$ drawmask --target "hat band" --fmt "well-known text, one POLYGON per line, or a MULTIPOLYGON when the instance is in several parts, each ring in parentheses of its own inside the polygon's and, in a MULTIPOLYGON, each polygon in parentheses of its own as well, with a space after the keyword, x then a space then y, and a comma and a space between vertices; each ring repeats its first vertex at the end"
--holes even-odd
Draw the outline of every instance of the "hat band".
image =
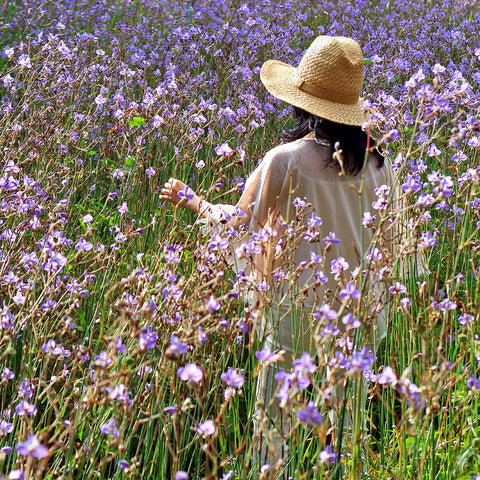
POLYGON ((320 86, 311 84, 301 78, 298 73, 297 69, 295 69, 292 74, 292 81, 294 85, 298 88, 303 91, 319 98, 337 103, 348 104, 354 104, 358 103, 359 99, 359 95, 351 95, 333 91, 320 86))

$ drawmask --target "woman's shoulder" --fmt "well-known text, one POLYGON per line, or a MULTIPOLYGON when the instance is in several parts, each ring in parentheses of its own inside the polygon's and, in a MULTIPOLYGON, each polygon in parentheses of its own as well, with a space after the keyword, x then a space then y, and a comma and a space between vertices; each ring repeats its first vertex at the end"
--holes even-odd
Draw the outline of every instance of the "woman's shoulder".
POLYGON ((317 144, 313 138, 306 137, 290 142, 278 145, 268 151, 265 157, 277 161, 281 161, 289 163, 298 164, 298 161, 303 158, 318 158, 323 159, 329 157, 329 150, 324 146, 317 144))

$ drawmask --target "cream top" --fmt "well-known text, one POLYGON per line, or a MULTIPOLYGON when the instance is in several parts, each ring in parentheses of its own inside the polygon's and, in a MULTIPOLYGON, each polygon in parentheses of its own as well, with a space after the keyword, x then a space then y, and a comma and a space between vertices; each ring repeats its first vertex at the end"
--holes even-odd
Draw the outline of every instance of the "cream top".
MULTIPOLYGON (((254 238, 262 247, 262 253, 254 255, 255 266, 252 272, 257 282, 264 280, 268 283, 274 283, 276 269, 280 267, 287 273, 304 262, 312 263, 312 259, 323 258, 319 264, 314 263, 302 271, 296 282, 298 290, 305 289, 304 305, 309 308, 322 301, 326 289, 331 289, 334 294, 338 283, 332 270, 332 261, 342 256, 348 264, 343 276, 347 281, 352 270, 359 266, 361 257, 369 247, 372 237, 372 230, 362 227, 362 216, 367 209, 372 215, 379 213, 371 207, 378 198, 374 191, 378 187, 391 184, 388 165, 378 168, 378 159, 371 153, 364 169, 354 177, 339 174, 338 168, 333 167, 328 147, 317 144, 313 138, 304 138, 296 141, 280 145, 267 152, 263 160, 247 180, 244 191, 236 207, 228 205, 212 205, 208 223, 216 225, 225 221, 225 216, 233 214, 233 219, 228 223, 235 227, 244 224, 248 224, 250 234, 237 237, 234 243, 237 269, 245 269, 248 264, 244 258, 250 254, 241 246, 254 238), (288 225, 302 208, 296 207, 301 201, 312 205, 304 207, 304 218, 300 220, 296 235, 297 241, 288 240, 288 225), (326 243, 322 240, 333 231, 341 243, 333 244, 324 257, 326 243), (328 277, 327 283, 313 285, 320 270, 328 277), (277 231, 276 237, 269 236, 267 226, 277 231), (260 229, 267 229, 267 234, 251 236, 260 229), (239 208, 246 213, 244 217, 234 217, 239 208), (363 179, 363 193, 358 193, 363 179), (273 252, 272 245, 277 247, 275 256, 273 252), (321 222, 315 218, 314 214, 321 218, 321 222), (318 241, 309 242, 316 237, 318 241), (309 229, 309 223, 315 225, 309 229)), ((286 299, 281 304, 288 305, 290 300, 286 299)))

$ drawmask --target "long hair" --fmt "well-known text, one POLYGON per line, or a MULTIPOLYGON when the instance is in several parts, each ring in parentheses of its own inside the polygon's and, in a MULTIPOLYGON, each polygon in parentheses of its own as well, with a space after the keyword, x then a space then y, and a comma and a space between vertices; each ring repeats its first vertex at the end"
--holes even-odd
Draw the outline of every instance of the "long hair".
POLYGON ((329 149, 333 162, 333 155, 335 151, 335 145, 342 150, 343 167, 346 173, 353 176, 359 173, 364 166, 367 149, 373 152, 377 158, 378 162, 378 168, 382 167, 384 163, 384 158, 378 149, 375 148, 375 142, 372 137, 362 130, 361 126, 353 126, 341 124, 327 120, 309 113, 300 108, 293 106, 293 110, 295 126, 291 129, 287 130, 282 133, 282 138, 285 142, 289 142, 297 140, 312 132, 314 133, 314 138, 317 143, 329 149))

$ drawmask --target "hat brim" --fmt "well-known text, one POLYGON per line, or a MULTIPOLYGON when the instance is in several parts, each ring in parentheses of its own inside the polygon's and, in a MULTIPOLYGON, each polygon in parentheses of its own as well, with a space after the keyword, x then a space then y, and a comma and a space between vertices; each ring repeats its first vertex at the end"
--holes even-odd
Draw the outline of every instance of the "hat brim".
POLYGON ((296 67, 277 60, 269 60, 263 64, 260 74, 260 79, 268 91, 275 97, 310 113, 325 119, 338 123, 348 125, 360 126, 368 120, 366 112, 361 109, 362 102, 351 104, 346 104, 323 99, 303 91, 293 84, 292 75, 296 67))

